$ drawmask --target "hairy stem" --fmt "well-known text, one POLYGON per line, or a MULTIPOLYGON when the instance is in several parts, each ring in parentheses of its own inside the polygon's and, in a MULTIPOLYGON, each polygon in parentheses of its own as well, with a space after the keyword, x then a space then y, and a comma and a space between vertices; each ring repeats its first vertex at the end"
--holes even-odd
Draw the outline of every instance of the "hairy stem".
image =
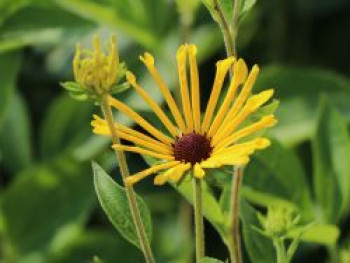
POLYGON ((218 19, 217 21, 221 29, 223 36, 225 44, 227 54, 228 58, 230 56, 235 56, 236 54, 235 49, 235 45, 233 35, 233 33, 222 9, 218 0, 213 0, 214 8, 216 11, 218 15, 218 19))
POLYGON ((201 179, 199 179, 195 177, 193 177, 193 187, 194 209, 194 218, 195 228, 196 250, 196 263, 200 263, 205 254, 204 245, 204 228, 203 224, 202 203, 202 192, 201 179))
MULTIPOLYGON (((137 204, 135 194, 132 186, 126 186, 125 188, 130 210, 132 215, 133 220, 142 251, 144 255, 145 259, 147 263, 154 263, 155 261, 151 249, 140 214, 137 204)), ((109 95, 102 95, 101 108, 108 125, 110 132, 113 144, 120 144, 120 139, 117 135, 114 125, 114 121, 112 113, 110 106, 108 102, 109 95)), ((130 175, 129 172, 124 152, 119 150, 114 150, 119 163, 120 171, 123 181, 130 175)))
POLYGON ((238 263, 242 262, 241 246, 240 233, 239 215, 240 205, 240 190, 242 182, 242 174, 243 176, 242 168, 238 167, 235 167, 232 181, 231 196, 231 234, 232 242, 230 252, 231 250, 231 262, 238 263))
POLYGON ((240 5, 239 6, 240 0, 233 0, 233 14, 231 26, 231 29, 233 41, 233 53, 236 58, 237 54, 236 39, 236 37, 238 33, 238 21, 240 5))

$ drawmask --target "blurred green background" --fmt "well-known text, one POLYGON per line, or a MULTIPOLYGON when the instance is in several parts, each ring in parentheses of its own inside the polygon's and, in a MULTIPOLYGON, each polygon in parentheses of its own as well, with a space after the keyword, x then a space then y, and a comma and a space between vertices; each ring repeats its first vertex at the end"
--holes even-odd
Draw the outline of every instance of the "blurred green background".
MULTIPOLYGON (((220 30, 203 4, 196 0, 15 0, 0 0, 0 263, 20 262, 29 263, 51 262, 70 263, 91 262, 95 254, 105 262, 143 262, 141 253, 121 237, 108 221, 98 203, 93 187, 90 160, 96 160, 120 182, 118 170, 107 139, 92 135, 90 124, 92 113, 99 113, 99 109, 88 102, 78 102, 69 97, 59 85, 60 81, 72 80, 71 62, 76 42, 81 42, 84 47, 91 47, 92 36, 97 33, 106 42, 111 33, 117 33, 122 58, 138 77, 144 88, 161 104, 162 97, 137 58, 146 50, 155 54, 157 66, 172 89, 177 87, 175 53, 177 46, 184 41, 197 44, 201 78, 202 106, 207 102, 215 72, 215 62, 225 57, 225 51, 220 30)), ((262 69, 255 90, 274 88, 281 103, 277 113, 279 123, 269 134, 275 141, 274 146, 256 156, 246 170, 244 197, 263 210, 265 205, 254 199, 252 191, 293 202, 300 207, 310 206, 306 210, 322 222, 336 224, 342 229, 338 245, 330 254, 324 246, 309 243, 298 250, 295 262, 326 262, 331 254, 340 255, 345 263, 350 232, 349 202, 344 201, 350 194, 350 146, 348 123, 350 119, 350 53, 348 49, 350 38, 350 2, 346 0, 258 0, 255 6, 241 18, 238 39, 238 53, 250 67, 256 62, 262 69)), ((192 263, 193 252, 191 207, 180 195, 169 187, 154 187, 151 180, 146 180, 135 187, 149 205, 152 214, 154 229, 152 246, 159 262, 192 263)), ((211 224, 206 222, 207 255, 225 260, 228 252, 211 224)), ((124 102, 148 116, 148 107, 135 93, 128 91, 121 95, 124 102)), ((131 170, 135 172, 147 166, 140 156, 128 155, 131 170)), ((272 262, 254 256, 246 243, 246 253, 253 262, 272 262)), ((118 120, 129 125, 134 124, 123 116, 117 116, 118 120)))

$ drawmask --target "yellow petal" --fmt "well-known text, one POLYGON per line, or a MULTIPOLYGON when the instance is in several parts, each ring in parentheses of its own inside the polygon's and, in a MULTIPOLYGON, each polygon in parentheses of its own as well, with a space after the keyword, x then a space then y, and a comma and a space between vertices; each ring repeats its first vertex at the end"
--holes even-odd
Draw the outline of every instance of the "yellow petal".
POLYGON ((140 56, 140 60, 144 63, 150 73, 157 84, 158 87, 163 95, 176 122, 181 131, 185 132, 186 131, 186 127, 183 119, 178 107, 177 106, 175 101, 165 82, 162 77, 161 77, 154 64, 154 59, 152 55, 146 52, 144 56, 140 56))
POLYGON ((190 67, 191 85, 191 89, 192 107, 193 115, 194 129, 196 133, 200 133, 200 98, 199 79, 198 68, 197 64, 196 57, 197 50, 195 45, 189 45, 188 47, 189 55, 190 67))
POLYGON ((128 82, 132 85, 140 96, 144 99, 154 112, 164 125, 171 134, 175 137, 179 134, 177 129, 172 123, 161 108, 158 105, 148 94, 148 93, 143 90, 138 84, 134 75, 129 71, 127 71, 126 74, 126 78, 128 82))
POLYGON ((165 135, 157 129, 129 107, 125 104, 115 98, 109 97, 109 104, 121 111, 127 115, 142 127, 155 137, 166 144, 170 145, 173 143, 173 139, 172 139, 165 135))
POLYGON ((237 116, 232 119, 230 123, 227 123, 225 127, 216 133, 212 141, 213 145, 215 145, 224 138, 230 135, 248 116, 254 112, 262 105, 272 97, 274 93, 272 89, 258 93, 259 94, 255 95, 251 96, 244 107, 237 116))
POLYGON ((137 153, 144 155, 146 155, 162 160, 174 160, 174 156, 165 154, 161 154, 153 151, 144 149, 139 147, 130 146, 115 144, 112 147, 120 151, 127 151, 137 153))
POLYGON ((213 137, 214 133, 215 134, 222 123, 231 104, 234 98, 238 86, 244 82, 247 76, 247 71, 248 73, 247 67, 245 63, 242 59, 239 59, 234 65, 234 75, 227 93, 223 102, 211 126, 207 135, 209 137, 213 137))
POLYGON ((220 132, 222 128, 226 127, 227 123, 231 122, 231 121, 239 111, 250 94, 257 77, 259 73, 259 67, 256 65, 254 65, 240 93, 226 117, 218 131, 218 133, 220 132))
POLYGON ((216 107, 217 101, 219 97, 225 77, 232 64, 234 63, 235 59, 234 57, 231 57, 224 60, 217 62, 216 67, 217 67, 216 74, 213 86, 204 117, 201 129, 202 129, 202 134, 206 133, 208 130, 214 111, 216 107))
POLYGON ((191 106, 190 101, 190 97, 189 93, 187 80, 186 65, 186 60, 187 46, 185 45, 181 45, 177 52, 177 56, 178 72, 180 88, 181 97, 183 109, 184 114, 187 126, 187 128, 186 133, 190 133, 193 132, 193 122, 191 106))
POLYGON ((258 121, 236 132, 222 140, 214 147, 214 150, 218 150, 234 143, 238 140, 255 132, 265 128, 274 126, 277 122, 277 121, 274 116, 275 115, 268 115, 263 117, 258 121))
POLYGON ((194 167, 194 176, 199 179, 202 179, 204 177, 205 173, 206 172, 202 169, 201 164, 197 163, 196 163, 194 167))
POLYGON ((170 180, 175 181, 173 182, 178 182, 186 171, 191 167, 191 164, 189 163, 183 164, 185 163, 182 163, 168 170, 162 174, 157 175, 154 180, 154 184, 157 185, 162 185, 166 182, 170 180))
POLYGON ((125 183, 126 186, 131 186, 137 182, 152 174, 159 172, 159 171, 171 168, 181 163, 178 161, 171 161, 161 164, 155 165, 151 167, 133 175, 126 178, 125 183))

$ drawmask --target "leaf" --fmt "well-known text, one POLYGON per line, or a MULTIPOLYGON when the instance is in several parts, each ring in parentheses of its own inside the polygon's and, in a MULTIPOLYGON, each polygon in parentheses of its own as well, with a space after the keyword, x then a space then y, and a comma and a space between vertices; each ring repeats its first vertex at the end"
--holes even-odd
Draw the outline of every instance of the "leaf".
POLYGON ((12 97, 4 125, 3 129, 0 133, 0 151, 2 154, 2 161, 4 165, 10 172, 15 173, 26 167, 31 164, 32 160, 31 133, 28 113, 22 97, 18 96, 20 95, 16 93, 12 97))
POLYGON ((48 4, 41 6, 30 6, 20 9, 7 19, 0 27, 0 52, 2 52, 17 49, 25 45, 38 44, 53 44, 59 42, 64 38, 66 42, 70 36, 80 36, 85 34, 92 30, 94 26, 91 22, 68 12, 52 4, 48 4))
POLYGON ((275 254, 273 246, 271 240, 256 231, 254 228, 261 228, 257 214, 253 207, 252 207, 245 201, 241 201, 241 216, 243 227, 243 237, 244 243, 248 253, 251 262, 258 263, 272 263, 276 262, 275 259, 275 254))
POLYGON ((122 30, 127 34, 133 37, 139 43, 149 48, 155 46, 157 42, 150 26, 150 22, 149 20, 151 16, 148 16, 143 5, 140 1, 125 1, 121 2, 117 1, 113 2, 98 3, 94 1, 86 0, 56 0, 55 2, 61 7, 83 17, 87 17, 93 21, 99 23, 108 24, 114 27, 120 28, 122 30))
MULTIPOLYGON (((103 209, 110 221, 123 237, 131 243, 140 248, 139 242, 134 224, 125 190, 125 189, 112 180, 109 176, 97 163, 93 162, 92 164, 94 175, 95 190, 97 194, 100 203, 103 209)), ((137 194, 136 198, 141 218, 143 222, 148 239, 150 242, 152 239, 152 225, 150 212, 145 202, 137 194)))
POLYGON ((61 249, 52 254, 46 262, 57 263, 66 263, 70 262, 79 263, 83 263, 92 262, 92 259, 96 256, 101 259, 101 262, 120 262, 127 263, 142 262, 143 259, 142 254, 136 251, 133 246, 125 242, 109 231, 95 230, 90 230, 83 233, 70 242, 65 244, 64 248, 61 249))
POLYGON ((240 15, 240 17, 244 15, 252 9, 255 5, 257 1, 258 0, 241 0, 240 7, 241 7, 239 17, 240 15))
MULTIPOLYGON (((219 204, 210 189, 206 182, 202 179, 202 189, 203 209, 203 213, 204 217, 208 220, 221 235, 224 240, 226 233, 225 218, 222 212, 219 204)), ((192 181, 185 178, 181 184, 174 188, 178 191, 193 205, 192 181)))
POLYGON ((300 209, 300 211, 304 220, 313 220, 311 194, 306 179, 306 175, 298 158, 292 151, 285 148, 275 140, 272 140, 272 144, 266 149, 255 154, 252 158, 252 160, 245 169, 244 184, 245 191, 242 192, 245 198, 253 202, 257 202, 261 205, 267 205, 271 200, 271 196, 293 204, 300 209), (269 198, 268 200, 262 197, 269 198))
POLYGON ((0 87, 0 132, 9 106, 10 105, 11 97, 15 88, 15 83, 19 69, 21 60, 20 54, 16 52, 11 52, 13 53, 0 54, 0 80, 1 78, 0 87))
POLYGON ((272 129, 270 133, 285 145, 294 145, 311 138, 316 122, 315 122, 317 113, 318 101, 319 96, 324 93, 342 114, 350 121, 350 109, 349 105, 350 97, 350 83, 348 79, 336 73, 322 69, 312 68, 295 68, 291 67, 274 65, 263 68, 258 78, 254 88, 256 92, 270 88, 274 88, 275 92, 275 97, 282 102, 276 113, 279 123, 272 129))
POLYGON ((318 122, 314 138, 312 140, 314 171, 314 188, 316 200, 322 209, 321 218, 326 222, 336 223, 342 215, 349 212, 350 190, 350 139, 346 122, 338 112, 324 99, 321 102, 321 106, 319 114, 318 122))
POLYGON ((206 257, 202 259, 201 262, 202 263, 225 263, 222 261, 214 258, 206 257))
MULTIPOLYGON (((233 12, 234 14, 233 5, 234 0, 218 0, 218 2, 223 13, 228 23, 230 24, 233 19, 233 12)), ((236 1, 240 1, 239 6, 238 17, 239 19, 253 8, 254 5, 256 4, 257 0, 238 0, 236 1)), ((215 21, 218 21, 218 15, 216 10, 215 9, 214 1, 212 0, 202 0, 203 4, 205 5, 215 21)))
MULTIPOLYGON (((325 245, 332 245, 336 244, 340 234, 340 231, 338 227, 334 225, 320 224, 315 224, 310 227, 309 227, 307 231, 302 234, 300 238, 304 241, 306 242, 310 242, 317 243, 325 245)), ((288 236, 289 238, 293 238, 299 236, 300 231, 303 231, 303 227, 299 227, 292 230, 288 232, 288 236)))
POLYGON ((92 207, 94 201, 93 196, 93 190, 91 186, 91 181, 86 175, 86 167, 77 164, 66 158, 62 158, 46 165, 39 165, 23 171, 16 177, 14 182, 7 188, 2 197, 1 209, 3 213, 5 237, 6 244, 8 242, 17 254, 26 255, 39 251, 45 252, 54 246, 59 246, 60 240, 66 239, 77 233, 83 226, 92 207))
POLYGON ((86 140, 92 135, 90 123, 92 114, 94 107, 91 103, 84 103, 75 101, 66 94, 63 94, 54 101, 46 113, 43 122, 40 133, 40 138, 41 142, 40 144, 42 157, 47 158, 54 157, 65 151, 71 150, 86 142, 86 140))

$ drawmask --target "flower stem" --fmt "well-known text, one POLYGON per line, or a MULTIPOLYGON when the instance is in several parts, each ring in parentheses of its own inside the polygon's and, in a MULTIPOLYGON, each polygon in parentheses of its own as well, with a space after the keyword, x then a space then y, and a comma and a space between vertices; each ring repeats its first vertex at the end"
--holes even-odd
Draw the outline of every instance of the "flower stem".
POLYGON ((196 263, 200 263, 202 258, 203 258, 205 253, 204 246, 204 229, 203 224, 202 203, 202 191, 201 180, 195 177, 193 177, 193 187, 194 209, 194 218, 195 228, 196 250, 196 263))
MULTIPOLYGON (((154 263, 155 261, 151 249, 140 214, 137 204, 135 194, 132 186, 125 186, 126 193, 127 198, 129 203, 129 206, 140 244, 144 256, 147 263, 154 263)), ((101 104, 101 108, 108 125, 110 132, 113 144, 120 144, 120 139, 117 135, 114 125, 114 121, 112 112, 108 102, 109 96, 106 94, 102 96, 101 104)), ((124 152, 119 150, 114 150, 119 163, 120 171, 124 184, 125 185, 125 179, 130 175, 129 172, 124 152)))
POLYGON ((239 6, 240 0, 233 0, 233 15, 232 19, 231 28, 233 43, 233 54, 236 58, 237 54, 236 39, 236 37, 238 33, 238 21, 240 5, 239 6))
POLYGON ((231 262, 238 263, 242 262, 241 246, 240 233, 239 219, 240 195, 240 189, 242 182, 243 175, 242 168, 238 167, 235 167, 232 181, 231 196, 231 230, 232 246, 230 251, 232 251, 231 256, 231 262))
POLYGON ((235 56, 236 54, 234 46, 235 46, 233 35, 233 33, 222 9, 218 0, 213 0, 214 8, 218 14, 218 23, 221 29, 223 36, 224 39, 227 56, 235 56))
POLYGON ((282 240, 279 238, 274 238, 273 243, 276 250, 277 259, 277 263, 288 263, 288 260, 286 258, 286 254, 283 240, 282 240))

